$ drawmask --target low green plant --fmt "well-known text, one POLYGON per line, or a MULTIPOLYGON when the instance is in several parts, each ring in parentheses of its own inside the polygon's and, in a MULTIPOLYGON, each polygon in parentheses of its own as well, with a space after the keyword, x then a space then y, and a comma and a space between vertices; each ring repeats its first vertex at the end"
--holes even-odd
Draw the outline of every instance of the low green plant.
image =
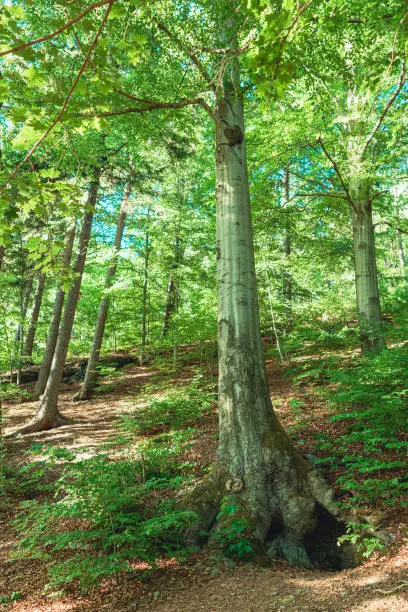
POLYGON ((338 546, 340 546, 344 543, 350 543, 354 545, 364 558, 369 558, 375 552, 384 550, 385 546, 376 535, 367 535, 367 531, 373 528, 373 525, 366 523, 349 523, 346 524, 346 533, 342 536, 338 538, 338 546))
POLYGON ((0 604, 9 604, 15 601, 22 599, 22 597, 21 593, 17 592, 12 592, 10 595, 6 596, 0 596, 0 604))
POLYGON ((25 500, 20 506, 14 525, 21 537, 14 556, 31 558, 38 557, 47 559, 50 579, 49 588, 77 581, 80 587, 85 589, 98 582, 104 577, 123 570, 131 571, 130 561, 135 560, 143 561, 153 567, 160 556, 167 555, 184 557, 191 551, 183 546, 183 532, 196 515, 192 512, 178 509, 173 500, 151 495, 154 491, 163 488, 177 490, 184 480, 171 469, 151 476, 150 464, 155 462, 149 450, 145 450, 144 460, 133 460, 124 458, 112 460, 105 453, 87 460, 67 462, 64 466, 61 474, 54 483, 52 498, 43 500, 25 500), (64 553, 61 560, 60 551, 64 553))
POLYGON ((226 555, 236 559, 242 559, 252 552, 253 547, 248 536, 250 529, 250 524, 245 515, 245 507, 232 496, 227 496, 222 499, 220 510, 217 517, 219 527, 213 538, 222 549, 226 555))
POLYGON ((188 386, 179 385, 164 394, 148 399, 145 405, 141 406, 131 414, 122 416, 122 425, 127 431, 140 434, 163 429, 179 429, 195 423, 211 408, 215 401, 215 392, 200 388, 199 381, 195 378, 188 386))
POLYGON ((314 448, 322 454, 316 462, 343 469, 337 480, 338 485, 350 494, 347 503, 351 506, 374 504, 407 506, 408 481, 406 475, 408 443, 406 439, 406 405, 408 394, 408 348, 404 345, 361 358, 343 359, 334 356, 304 362, 288 370, 298 384, 319 384, 318 391, 325 403, 333 412, 328 418, 329 422, 341 424, 342 433, 335 438, 325 433, 316 433, 314 448))

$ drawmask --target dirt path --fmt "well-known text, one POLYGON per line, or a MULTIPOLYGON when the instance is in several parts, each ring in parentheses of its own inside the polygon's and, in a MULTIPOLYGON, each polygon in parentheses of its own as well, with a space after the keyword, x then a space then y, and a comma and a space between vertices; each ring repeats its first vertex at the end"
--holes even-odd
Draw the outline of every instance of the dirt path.
MULTIPOLYGON (((15 511, 10 506, 0 514, 0 596, 8 595, 12 592, 20 592, 24 598, 11 604, 0 604, 0 609, 21 612, 100 611, 122 612, 137 610, 164 612, 197 611, 216 612, 220 611, 327 612, 408 612, 408 544, 406 522, 392 525, 397 541, 384 556, 371 560, 361 567, 332 574, 324 572, 294 570, 281 563, 269 570, 250 566, 239 566, 229 569, 213 567, 203 554, 183 565, 173 560, 165 561, 142 582, 139 578, 119 576, 116 581, 111 578, 83 598, 74 592, 49 598, 41 594, 46 580, 45 564, 37 560, 9 562, 8 557, 14 542, 14 534, 9 522, 15 511)), ((70 399, 77 387, 72 386, 63 388, 60 404, 63 412, 75 420, 75 424, 8 442, 10 463, 17 464, 24 461, 23 451, 36 443, 52 444, 92 454, 115 437, 114 422, 118 415, 130 410, 143 385, 158 372, 132 365, 120 378, 115 379, 116 389, 89 402, 72 403, 70 399)), ((267 374, 279 417, 287 424, 293 421, 293 412, 287 408, 295 393, 289 380, 283 378, 278 363, 267 361, 267 374)), ((28 402, 18 405, 6 405, 5 410, 6 432, 26 422, 36 410, 36 404, 28 402)), ((206 462, 214 458, 213 427, 207 423, 208 431, 203 430, 200 444, 206 446, 206 462)), ((188 368, 180 376, 187 379, 190 375, 188 368)))

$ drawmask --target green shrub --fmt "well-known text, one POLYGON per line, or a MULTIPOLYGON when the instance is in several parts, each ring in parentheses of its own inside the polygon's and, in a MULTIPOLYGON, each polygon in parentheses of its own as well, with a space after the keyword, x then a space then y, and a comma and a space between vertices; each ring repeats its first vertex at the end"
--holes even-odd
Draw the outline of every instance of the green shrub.
POLYGON ((141 434, 160 429, 179 429, 195 423, 211 408, 215 401, 215 393, 199 388, 196 378, 192 383, 188 387, 182 386, 177 386, 164 395, 155 397, 147 401, 146 405, 140 407, 130 415, 124 415, 122 418, 122 426, 129 432, 141 434))
MULTIPOLYGON (((26 500, 20 506, 15 526, 21 537, 15 556, 48 558, 49 562, 50 587, 77 581, 82 588, 86 588, 100 581, 103 577, 122 570, 131 571, 130 561, 136 559, 154 566, 158 557, 165 555, 184 555, 189 552, 183 545, 183 533, 186 527, 196 516, 191 512, 178 509, 173 501, 156 495, 152 497, 152 492, 164 488, 176 490, 187 477, 182 469, 177 476, 172 468, 166 472, 163 465, 160 479, 151 467, 158 462, 151 449, 145 449, 144 460, 117 459, 112 460, 105 454, 84 461, 68 462, 53 486, 54 498, 43 501, 26 500), (59 550, 64 552, 62 559, 55 555, 59 550)), ((177 446, 180 454, 185 449, 181 443, 177 446)), ((173 447, 170 452, 174 454, 178 451, 173 447)))

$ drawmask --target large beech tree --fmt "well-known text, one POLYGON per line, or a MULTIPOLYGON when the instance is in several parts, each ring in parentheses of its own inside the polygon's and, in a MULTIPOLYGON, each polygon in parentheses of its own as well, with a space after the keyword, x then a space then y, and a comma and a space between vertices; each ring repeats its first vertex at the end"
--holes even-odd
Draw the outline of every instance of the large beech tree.
MULTIPOLYGON (((210 475, 187 496, 184 503, 198 513, 199 519, 189 532, 190 539, 196 539, 203 530, 209 530, 212 542, 228 518, 220 512, 224 498, 232 498, 238 514, 245 517, 252 548, 273 558, 281 554, 293 565, 311 567, 313 559, 325 560, 330 567, 339 567, 350 561, 343 557, 336 546, 336 538, 341 530, 339 511, 327 486, 319 475, 298 452, 280 425, 273 411, 265 374, 259 320, 246 151, 244 108, 247 75, 242 71, 241 59, 251 41, 261 33, 263 42, 279 61, 279 53, 309 2, 300 7, 294 2, 277 3, 272 14, 268 7, 264 16, 264 2, 251 3, 256 13, 248 12, 241 3, 224 0, 210 2, 204 1, 193 4, 158 3, 154 8, 154 15, 139 6, 134 25, 136 29, 147 22, 151 27, 151 64, 145 63, 137 70, 121 67, 122 55, 118 54, 113 63, 114 86, 104 78, 104 89, 112 87, 112 97, 103 97, 103 90, 96 93, 91 109, 77 113, 84 118, 146 113, 165 108, 172 109, 201 106, 214 121, 217 219, 218 334, 219 356, 219 444, 216 463, 210 475), (159 87, 162 73, 148 70, 166 52, 167 66, 173 84, 176 75, 184 78, 193 95, 170 100, 151 99, 152 86, 159 87), (138 105, 131 108, 123 107, 123 98, 132 99, 138 105), (95 111, 95 104, 111 104, 111 109, 95 111), (186 60, 193 69, 191 77, 184 74, 186 60), (195 36, 202 40, 190 42, 195 36)), ((56 426, 65 421, 57 411, 57 395, 68 344, 83 265, 77 258, 76 279, 68 297, 52 367, 39 413, 24 431, 56 426)), ((91 51, 111 9, 116 23, 109 31, 113 39, 122 34, 124 13, 115 9, 114 3, 110 1, 80 70, 85 69, 91 51)), ((80 243, 89 240, 89 222, 81 234, 80 243)), ((94 65, 94 76, 100 76, 99 67, 94 65)), ((69 95, 64 102, 64 111, 70 99, 69 95)))

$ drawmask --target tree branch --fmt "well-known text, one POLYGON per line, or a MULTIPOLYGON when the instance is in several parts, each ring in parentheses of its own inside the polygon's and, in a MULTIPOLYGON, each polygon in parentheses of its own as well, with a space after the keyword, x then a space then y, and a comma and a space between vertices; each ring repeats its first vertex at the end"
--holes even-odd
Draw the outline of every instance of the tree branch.
POLYGON ((124 109, 109 111, 82 113, 78 113, 74 116, 85 118, 96 117, 107 117, 123 115, 133 113, 141 113, 155 110, 168 108, 177 109, 192 105, 198 105, 206 110, 213 120, 215 120, 214 112, 208 104, 201 98, 191 99, 183 99, 177 102, 162 102, 137 98, 137 97, 126 94, 126 96, 147 105, 143 107, 132 107, 124 109))
POLYGON ((199 59, 194 51, 191 49, 184 43, 173 33, 168 29, 166 25, 159 21, 157 18, 153 17, 153 20, 159 29, 166 33, 168 37, 176 43, 178 47, 184 51, 188 56, 197 68, 203 77, 209 84, 212 90, 215 92, 216 88, 211 77, 208 73, 205 67, 199 59))
POLYGON ((297 197, 327 197, 341 199, 350 202, 348 197, 336 193, 324 192, 315 192, 313 193, 297 193, 297 197))
POLYGON ((30 159, 32 155, 41 143, 52 131, 62 117, 67 107, 78 82, 86 67, 91 54, 96 44, 110 12, 113 4, 116 0, 109 0, 107 9, 89 48, 87 54, 67 95, 61 109, 56 118, 50 126, 41 136, 36 142, 22 161, 18 165, 2 186, 0 193, 3 191, 5 186, 18 172, 25 163, 30 159))
POLYGON ((380 128, 384 120, 406 81, 405 77, 406 75, 406 66, 405 61, 403 61, 399 80, 395 91, 390 98, 384 108, 380 116, 371 133, 368 137, 363 148, 362 155, 364 155, 366 151, 373 139, 376 134, 380 128))
POLYGON ((87 15, 90 12, 96 8, 109 4, 111 5, 119 0, 102 0, 91 5, 76 17, 72 19, 62 26, 62 27, 47 35, 31 41, 22 44, 12 48, 5 51, 0 52, 0 57, 4 56, 9 54, 16 53, 24 49, 48 40, 57 36, 87 15))
POLYGON ((386 225, 404 234, 408 234, 408 230, 405 230, 397 226, 396 226, 389 222, 385 220, 380 220, 380 221, 374 224, 373 223, 373 228, 374 228, 380 225, 386 225))
POLYGON ((349 191, 343 179, 339 169, 333 158, 331 156, 327 150, 320 136, 319 136, 317 140, 327 158, 330 162, 338 177, 345 192, 347 196, 347 200, 354 206, 354 204, 351 199, 349 191))

